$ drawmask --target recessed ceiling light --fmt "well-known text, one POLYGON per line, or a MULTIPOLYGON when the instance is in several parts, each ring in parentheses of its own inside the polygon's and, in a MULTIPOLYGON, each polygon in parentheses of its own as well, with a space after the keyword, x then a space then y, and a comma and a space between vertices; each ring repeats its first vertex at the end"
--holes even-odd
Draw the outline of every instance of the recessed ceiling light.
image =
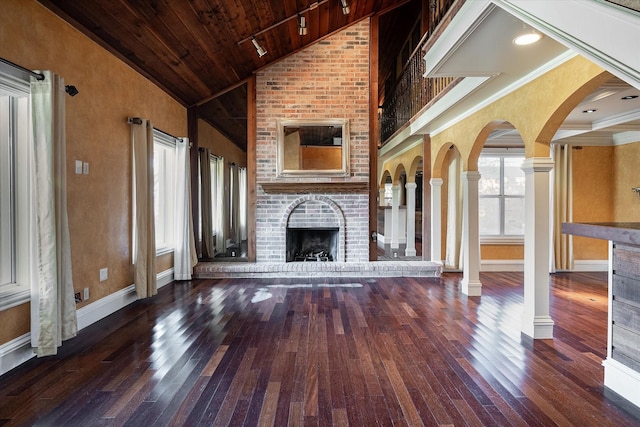
POLYGON ((592 113, 598 111, 595 109, 590 109, 582 111, 584 113, 592 113))
POLYGON ((542 34, 535 32, 530 32, 517 36, 513 41, 514 44, 522 46, 532 44, 537 42, 542 38, 542 34))
POLYGON ((628 100, 638 98, 638 95, 627 95, 629 96, 625 96, 620 99, 624 100, 628 100))

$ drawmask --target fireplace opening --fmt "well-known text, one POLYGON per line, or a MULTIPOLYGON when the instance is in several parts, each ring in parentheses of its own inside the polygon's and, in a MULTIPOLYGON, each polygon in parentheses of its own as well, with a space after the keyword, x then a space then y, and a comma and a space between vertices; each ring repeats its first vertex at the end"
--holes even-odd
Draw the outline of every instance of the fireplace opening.
POLYGON ((337 252, 339 228, 287 228, 286 243, 286 262, 331 262, 336 260, 337 256, 337 252))

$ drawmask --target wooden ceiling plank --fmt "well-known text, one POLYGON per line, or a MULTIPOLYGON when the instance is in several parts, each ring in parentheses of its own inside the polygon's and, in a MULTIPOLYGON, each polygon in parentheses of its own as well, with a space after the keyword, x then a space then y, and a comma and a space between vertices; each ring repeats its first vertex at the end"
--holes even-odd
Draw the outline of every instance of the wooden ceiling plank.
POLYGON ((183 60, 172 51, 171 47, 166 44, 152 29, 142 18, 137 15, 135 10, 132 10, 126 2, 116 2, 112 0, 93 0, 98 4, 115 20, 123 26, 126 32, 132 40, 136 40, 144 46, 144 49, 137 49, 150 57, 156 57, 169 68, 173 69, 185 85, 189 85, 198 93, 205 93, 209 90, 200 80, 198 76, 185 64, 183 60))
POLYGON ((217 66, 212 60, 215 56, 205 47, 209 45, 198 39, 193 33, 199 29, 202 25, 188 26, 180 19, 179 14, 193 14, 190 9, 176 13, 174 8, 182 3, 158 3, 158 8, 154 8, 148 3, 140 2, 139 11, 149 23, 150 30, 160 39, 164 41, 175 54, 185 63, 207 88, 211 90, 207 82, 213 80, 214 75, 211 70, 217 66))
MULTIPOLYGON (((92 3, 89 8, 87 2, 70 2, 73 4, 65 4, 64 18, 68 20, 81 31, 87 34, 108 50, 162 88, 168 93, 185 105, 189 104, 190 99, 197 97, 197 92, 190 87, 179 86, 174 82, 182 80, 171 66, 157 57, 152 56, 142 57, 142 52, 146 52, 147 48, 136 38, 122 37, 128 30, 97 4, 92 3)), ((43 1, 44 5, 55 11, 59 6, 60 1, 43 1)))

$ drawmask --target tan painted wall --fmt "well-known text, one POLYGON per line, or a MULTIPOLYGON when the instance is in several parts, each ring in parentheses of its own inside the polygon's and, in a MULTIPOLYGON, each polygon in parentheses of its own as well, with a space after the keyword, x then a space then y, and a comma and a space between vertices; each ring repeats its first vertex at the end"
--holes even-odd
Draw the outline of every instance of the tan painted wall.
POLYGON ((524 245, 488 245, 484 244, 486 245, 481 245, 481 260, 524 260, 524 245))
MULTIPOLYGON (((605 222, 613 220, 613 161, 614 147, 582 147, 582 149, 572 149, 573 174, 572 178, 573 196, 573 222, 605 222)), ((602 240, 573 236, 573 242, 574 260, 606 260, 608 256, 608 242, 602 240)))
MULTIPOLYGON (((63 76, 66 83, 75 85, 79 91, 78 96, 66 98, 67 162, 68 202, 74 287, 78 290, 89 286, 92 302, 133 284, 133 269, 131 263, 131 175, 130 128, 126 121, 128 115, 149 118, 157 128, 178 136, 187 135, 186 109, 152 83, 33 0, 2 0, 0 19, 0 56, 30 69, 49 69, 63 76), (90 175, 74 175, 74 160, 89 162, 90 175), (99 283, 99 269, 109 267, 109 279, 99 283)), ((14 310, 0 312, 0 322, 5 330, 0 343, 23 334, 29 318, 22 318, 28 310, 24 310, 17 320, 9 320, 14 310), (14 330, 6 331, 6 324, 16 325, 14 330)), ((158 268, 168 268, 172 263, 172 255, 166 255, 158 260, 158 268)))
POLYGON ((613 168, 615 185, 613 194, 614 214, 614 220, 620 222, 636 222, 640 221, 640 200, 637 195, 632 192, 631 188, 640 187, 640 142, 634 142, 634 143, 617 146, 614 150, 613 168))

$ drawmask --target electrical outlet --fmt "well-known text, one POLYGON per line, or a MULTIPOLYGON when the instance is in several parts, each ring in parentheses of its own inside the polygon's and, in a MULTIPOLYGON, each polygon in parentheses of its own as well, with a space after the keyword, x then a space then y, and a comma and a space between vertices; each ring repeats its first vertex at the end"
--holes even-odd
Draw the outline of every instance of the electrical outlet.
POLYGON ((81 294, 80 292, 75 292, 75 302, 76 304, 81 302, 82 301, 81 294))
POLYGON ((83 300, 88 300, 89 298, 89 288, 87 287, 88 288, 84 288, 84 293, 83 300))
POLYGON ((100 281, 104 281, 108 279, 108 268, 102 268, 99 273, 100 281))
POLYGON ((83 162, 83 174, 89 174, 89 163, 87 162, 83 162))

